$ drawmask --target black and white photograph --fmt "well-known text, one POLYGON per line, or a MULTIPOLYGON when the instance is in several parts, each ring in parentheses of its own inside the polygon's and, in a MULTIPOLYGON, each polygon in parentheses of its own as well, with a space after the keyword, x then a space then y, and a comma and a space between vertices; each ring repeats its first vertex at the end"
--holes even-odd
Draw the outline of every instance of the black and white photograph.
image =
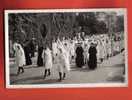
POLYGON ((87 8, 89 9, 44 9, 38 10, 40 9, 6 10, 4 11, 5 37, 5 78, 6 88, 65 88, 72 87, 76 88, 81 87, 85 88, 104 87, 128 87, 128 61, 127 36, 127 12, 125 8, 102 8, 93 9, 87 8))

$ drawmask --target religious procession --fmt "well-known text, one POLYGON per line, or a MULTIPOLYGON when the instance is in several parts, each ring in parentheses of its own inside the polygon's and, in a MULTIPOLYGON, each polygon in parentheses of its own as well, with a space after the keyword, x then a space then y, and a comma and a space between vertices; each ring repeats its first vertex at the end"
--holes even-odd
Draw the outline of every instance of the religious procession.
MULTIPOLYGON (((114 40, 114 38, 113 38, 112 42, 108 35, 104 34, 100 34, 102 35, 97 35, 87 36, 83 38, 79 37, 76 37, 73 39, 68 38, 70 39, 63 38, 61 41, 58 37, 58 39, 53 41, 52 44, 52 49, 46 45, 45 48, 38 49, 38 56, 37 60, 36 65, 40 66, 44 66, 44 73, 43 77, 44 79, 52 74, 51 70, 55 63, 56 65, 57 63, 59 77, 59 81, 61 81, 66 78, 66 74, 72 69, 71 63, 74 63, 76 67, 81 68, 87 68, 90 70, 97 70, 95 69, 99 66, 96 65, 103 63, 104 60, 108 60, 111 57, 121 53, 124 51, 124 43, 123 45, 124 40, 120 37, 117 37, 119 38, 114 40)), ((32 48, 30 51, 28 48, 24 48, 18 43, 14 43, 13 47, 15 52, 15 61, 18 68, 17 74, 24 73, 24 65, 30 65, 33 63, 31 59, 32 57, 32 52, 35 53, 32 48), (26 52, 29 51, 29 53, 26 52)))
POLYGON ((94 13, 74 13, 66 14, 68 13, 56 14, 24 14, 15 14, 9 16, 10 20, 9 21, 13 23, 17 23, 17 26, 10 25, 9 30, 10 28, 10 41, 9 45, 10 53, 9 51, 10 57, 10 84, 34 84, 67 83, 69 84, 74 83, 97 83, 108 82, 106 83, 113 82, 124 82, 125 70, 125 39, 124 35, 125 33, 123 27, 124 27, 123 22, 122 15, 119 16, 117 13, 105 13, 107 12, 101 13, 97 13, 93 12, 94 13), (114 24, 116 23, 116 27, 112 24, 106 19, 108 14, 113 16, 109 18, 112 19, 114 24), (111 80, 107 79, 110 76, 117 78, 111 80), (119 18, 115 23, 114 17, 119 18), (17 20, 14 20, 14 15, 17 20), (121 67, 115 67, 119 65, 121 67), (103 21, 101 20, 104 16, 103 21), (42 23, 45 22, 45 24, 42 23))

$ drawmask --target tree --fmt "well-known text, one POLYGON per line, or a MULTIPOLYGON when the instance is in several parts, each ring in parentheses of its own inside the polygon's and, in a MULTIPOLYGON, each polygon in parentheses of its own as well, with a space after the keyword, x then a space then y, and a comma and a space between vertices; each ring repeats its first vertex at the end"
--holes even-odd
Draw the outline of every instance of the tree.
POLYGON ((87 34, 85 35, 94 34, 99 34, 106 33, 108 30, 104 21, 98 21, 96 17, 96 13, 92 12, 87 12, 89 13, 80 13, 79 16, 77 16, 78 25, 82 27, 82 31, 83 31, 87 34))
POLYGON ((118 32, 123 32, 124 30, 124 16, 122 14, 121 16, 117 16, 116 26, 115 31, 118 32))

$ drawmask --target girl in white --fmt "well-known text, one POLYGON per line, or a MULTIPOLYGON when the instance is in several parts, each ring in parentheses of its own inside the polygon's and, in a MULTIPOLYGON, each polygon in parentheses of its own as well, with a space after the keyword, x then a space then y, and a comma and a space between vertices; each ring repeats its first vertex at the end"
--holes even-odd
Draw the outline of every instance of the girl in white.
POLYGON ((17 43, 15 43, 14 46, 15 53, 15 57, 16 65, 18 66, 18 70, 17 74, 21 73, 19 72, 23 73, 24 72, 24 68, 23 67, 25 64, 25 54, 23 49, 21 45, 17 43), (22 70, 22 71, 21 72, 21 70, 22 70))
POLYGON ((59 81, 63 81, 61 80, 65 79, 66 75, 70 69, 69 55, 69 52, 67 52, 62 44, 62 43, 59 42, 58 49, 57 59, 55 60, 57 60, 57 64, 59 75, 59 81))
POLYGON ((70 51, 71 59, 70 57, 71 61, 75 58, 75 45, 73 39, 70 44, 70 51))
POLYGON ((102 40, 100 40, 98 47, 99 50, 97 51, 99 52, 98 55, 100 59, 101 63, 102 63, 105 57, 105 50, 104 45, 102 40))
POLYGON ((100 41, 101 43, 100 39, 96 40, 98 41, 97 44, 96 49, 97 47, 97 62, 100 62, 102 57, 103 60, 102 54, 100 54, 102 50, 101 51, 102 47, 101 49, 101 45, 100 41))
POLYGON ((84 63, 87 64, 89 55, 88 50, 89 50, 88 43, 84 45, 84 63))
POLYGON ((53 56, 53 61, 55 64, 55 60, 57 53, 57 44, 55 40, 52 42, 52 46, 53 56))
POLYGON ((42 56, 44 65, 45 67, 44 78, 47 78, 45 77, 51 75, 52 61, 52 56, 51 51, 48 46, 47 46, 45 50, 43 50, 42 56))

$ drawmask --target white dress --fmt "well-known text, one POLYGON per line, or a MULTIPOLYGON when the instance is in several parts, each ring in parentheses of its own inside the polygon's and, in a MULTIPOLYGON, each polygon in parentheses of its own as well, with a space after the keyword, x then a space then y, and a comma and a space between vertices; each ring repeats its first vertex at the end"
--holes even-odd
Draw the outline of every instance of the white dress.
POLYGON ((62 53, 58 53, 56 57, 57 67, 58 72, 59 72, 63 73, 64 71, 65 66, 64 65, 64 61, 62 53))
POLYGON ((75 55, 75 47, 74 43, 71 43, 70 46, 70 55, 73 56, 75 55))
POLYGON ((57 44, 58 43, 54 42, 52 44, 53 55, 55 56, 57 53, 57 44))
POLYGON ((84 46, 84 58, 86 64, 87 62, 89 57, 89 53, 88 52, 89 49, 88 44, 85 48, 84 46))
POLYGON ((52 56, 51 51, 48 47, 45 51, 43 50, 42 56, 45 68, 46 69, 51 69, 52 67, 52 56))
POLYGON ((68 53, 63 51, 62 53, 58 53, 57 57, 56 58, 57 66, 58 72, 65 73, 63 72, 67 73, 70 69, 70 66, 69 57, 68 53))
POLYGON ((23 49, 20 44, 16 45, 16 43, 14 47, 15 51, 15 57, 16 65, 19 67, 21 67, 25 65, 26 63, 25 58, 25 54, 23 49), (19 46, 19 49, 16 47, 19 46))
POLYGON ((101 47, 100 42, 99 40, 96 48, 97 48, 97 60, 100 61, 100 58, 104 58, 101 56, 101 47))
POLYGON ((64 59, 64 64, 66 71, 69 71, 70 69, 70 63, 69 56, 70 56, 68 51, 64 51, 63 55, 64 59))
POLYGON ((101 44, 99 46, 99 58, 104 58, 105 57, 105 53, 104 46, 105 45, 101 44))

